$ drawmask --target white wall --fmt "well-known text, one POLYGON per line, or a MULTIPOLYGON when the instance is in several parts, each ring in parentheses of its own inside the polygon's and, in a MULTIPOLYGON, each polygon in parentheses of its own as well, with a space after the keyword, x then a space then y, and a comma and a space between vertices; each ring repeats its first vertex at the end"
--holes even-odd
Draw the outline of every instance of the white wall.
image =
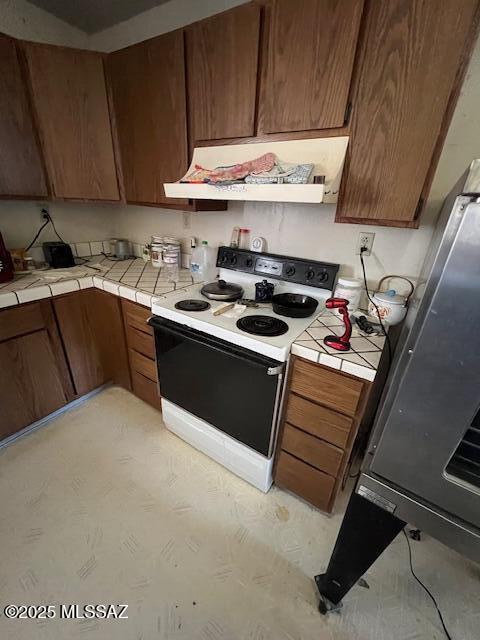
POLYGON ((31 4, 25 0, 0 0, 0 32, 22 39, 82 48, 88 48, 89 36, 82 31, 57 18, 51 14, 31 4))
MULTIPOLYGON (((104 240, 113 236, 116 225, 116 207, 112 205, 81 206, 77 204, 15 201, 0 202, 0 230, 8 248, 19 248, 28 246, 43 222, 41 211, 42 207, 46 207, 51 214, 58 232, 66 242, 78 242, 104 240)), ((58 239, 52 229, 50 224, 44 230, 39 238, 37 243, 58 239)))
MULTIPOLYGON (((143 244, 151 234, 169 234, 187 238, 193 235, 216 245, 229 241, 232 226, 249 226, 252 232, 266 237, 270 251, 332 261, 341 263, 343 274, 360 275, 358 259, 354 252, 360 230, 373 230, 376 234, 373 254, 368 260, 369 281, 373 282, 389 272, 414 277, 418 275, 433 229, 433 224, 443 199, 472 159, 480 156, 480 45, 478 42, 446 141, 427 205, 418 230, 339 224, 334 223, 334 208, 330 206, 245 203, 231 203, 227 212, 188 214, 190 227, 185 229, 183 213, 166 209, 132 206, 54 205, 52 211, 69 241, 104 239, 110 235, 125 236, 143 244)), ((92 48, 113 50, 181 26, 241 3, 237 0, 174 0, 91 37, 88 44, 92 48)), ((39 218, 38 208, 28 203, 0 203, 0 227, 7 239, 7 244, 27 241, 38 226, 39 218)), ((35 40, 52 35, 50 22, 42 19, 38 39, 34 23, 30 22, 31 37, 35 40)), ((59 38, 64 38, 67 32, 63 26, 59 31, 59 38)), ((20 6, 26 3, 21 0, 7 5, 20 6)), ((0 30, 7 30, 0 22, 0 30)))

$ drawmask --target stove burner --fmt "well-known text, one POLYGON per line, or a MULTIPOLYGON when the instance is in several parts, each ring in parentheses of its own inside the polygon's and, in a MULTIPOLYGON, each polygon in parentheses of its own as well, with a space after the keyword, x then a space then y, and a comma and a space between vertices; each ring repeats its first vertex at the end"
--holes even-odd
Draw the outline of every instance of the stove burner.
POLYGON ((175 308, 180 310, 194 312, 198 312, 207 310, 211 307, 210 303, 203 300, 191 299, 187 299, 179 301, 175 304, 175 308))
POLYGON ((282 335, 288 331, 289 327, 284 321, 274 317, 259 315, 250 315, 239 319, 236 324, 238 328, 250 334, 271 337, 282 335))

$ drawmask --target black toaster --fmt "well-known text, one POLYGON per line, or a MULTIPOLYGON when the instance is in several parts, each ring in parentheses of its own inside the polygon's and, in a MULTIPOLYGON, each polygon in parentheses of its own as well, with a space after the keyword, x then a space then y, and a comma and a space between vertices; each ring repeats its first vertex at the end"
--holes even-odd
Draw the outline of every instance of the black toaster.
POLYGON ((71 248, 68 244, 59 241, 43 242, 43 250, 46 262, 53 268, 63 268, 76 266, 75 264, 71 248))

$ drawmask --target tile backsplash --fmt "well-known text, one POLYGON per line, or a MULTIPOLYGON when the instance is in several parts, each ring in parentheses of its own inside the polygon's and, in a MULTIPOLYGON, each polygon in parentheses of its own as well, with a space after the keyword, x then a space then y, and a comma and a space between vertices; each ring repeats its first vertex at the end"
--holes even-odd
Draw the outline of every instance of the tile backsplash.
MULTIPOLYGON (((110 251, 110 240, 98 240, 94 241, 87 241, 75 243, 69 243, 74 257, 84 258, 92 256, 100 255, 103 253, 108 255, 110 251)), ((43 249, 41 244, 33 246, 29 251, 29 253, 36 262, 43 262, 44 258, 43 249)), ((142 253, 143 245, 138 243, 132 243, 132 252, 135 257, 142 257, 142 253)))

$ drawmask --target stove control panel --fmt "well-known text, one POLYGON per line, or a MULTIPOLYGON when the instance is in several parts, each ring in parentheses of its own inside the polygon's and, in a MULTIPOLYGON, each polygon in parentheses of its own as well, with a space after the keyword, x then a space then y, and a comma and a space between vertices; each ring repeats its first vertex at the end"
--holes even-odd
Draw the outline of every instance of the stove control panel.
POLYGON ((258 253, 246 250, 222 246, 218 248, 217 261, 217 266, 224 268, 270 278, 279 279, 290 282, 324 289, 333 290, 337 273, 339 268, 338 264, 310 260, 266 253, 258 253))

